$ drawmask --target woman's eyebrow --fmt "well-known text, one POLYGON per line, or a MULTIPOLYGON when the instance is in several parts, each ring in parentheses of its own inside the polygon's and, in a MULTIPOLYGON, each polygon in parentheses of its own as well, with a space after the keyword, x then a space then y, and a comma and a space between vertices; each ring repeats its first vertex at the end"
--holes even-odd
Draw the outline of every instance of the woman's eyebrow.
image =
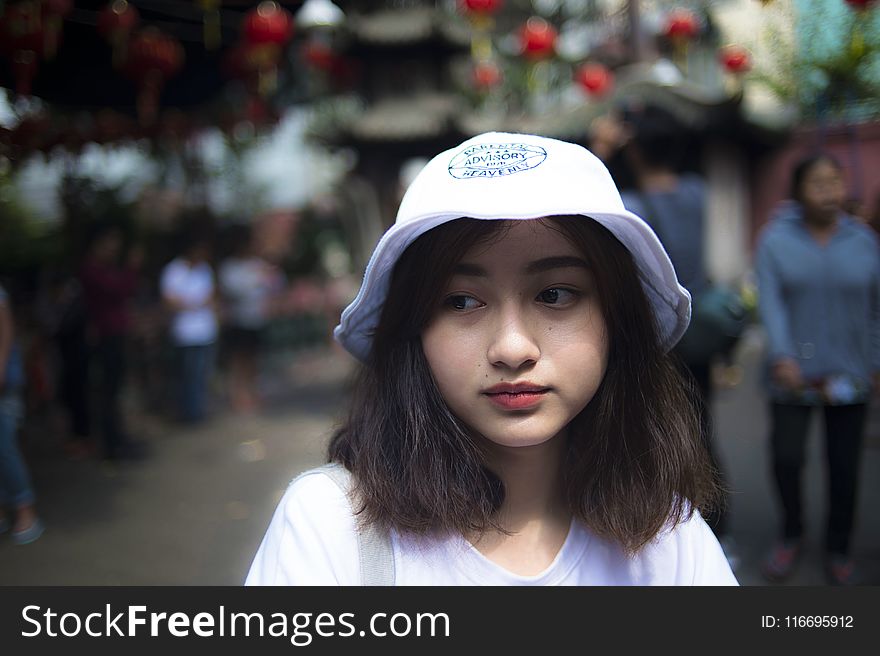
POLYGON ((586 261, 578 257, 572 256, 554 256, 540 259, 529 263, 525 269, 526 273, 531 274, 538 273, 560 268, 568 268, 575 267, 589 269, 589 266, 586 261))
POLYGON ((474 264, 460 262, 454 266, 451 273, 454 275, 468 276, 473 277, 488 277, 488 272, 481 266, 474 264))
MULTIPOLYGON (((576 268, 590 269, 586 261, 578 257, 572 256, 553 256, 529 262, 524 269, 527 274, 532 274, 544 272, 555 269, 578 267, 576 268)), ((488 277, 488 273, 486 269, 479 265, 471 263, 460 262, 453 267, 452 274, 457 275, 473 277, 488 277)))

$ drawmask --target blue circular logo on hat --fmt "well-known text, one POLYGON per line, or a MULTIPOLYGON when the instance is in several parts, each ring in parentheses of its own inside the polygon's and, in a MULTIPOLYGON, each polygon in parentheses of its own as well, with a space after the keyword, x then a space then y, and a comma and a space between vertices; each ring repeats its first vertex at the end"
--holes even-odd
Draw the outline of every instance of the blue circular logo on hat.
POLYGON ((518 143, 482 143, 465 148, 453 157, 448 167, 449 174, 458 179, 481 178, 499 178, 535 168, 544 162, 547 156, 546 150, 539 146, 535 146, 518 143))

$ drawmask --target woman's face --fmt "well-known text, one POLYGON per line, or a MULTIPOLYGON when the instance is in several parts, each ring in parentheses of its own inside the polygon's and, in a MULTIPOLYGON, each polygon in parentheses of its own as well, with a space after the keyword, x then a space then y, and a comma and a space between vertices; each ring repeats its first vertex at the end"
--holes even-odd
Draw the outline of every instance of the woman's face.
POLYGON ((454 414, 474 431, 497 445, 515 447, 538 445, 557 436, 595 395, 606 370, 608 349, 606 327, 594 286, 593 275, 581 252, 562 234, 538 221, 510 221, 511 227, 490 243, 471 247, 454 268, 441 299, 441 303, 422 334, 422 347, 440 392, 454 414))
POLYGON ((805 173, 800 186, 800 199, 806 214, 810 217, 819 219, 824 218, 833 219, 842 206, 845 199, 845 188, 840 169, 832 163, 826 160, 819 160, 805 173))

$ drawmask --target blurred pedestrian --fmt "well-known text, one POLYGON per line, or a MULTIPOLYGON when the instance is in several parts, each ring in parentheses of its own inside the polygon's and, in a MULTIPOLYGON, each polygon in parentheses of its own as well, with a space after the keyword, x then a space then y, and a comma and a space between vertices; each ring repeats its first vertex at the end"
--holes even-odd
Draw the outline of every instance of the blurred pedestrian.
POLYGON ((857 580, 851 545, 858 484, 858 476, 867 405, 880 373, 880 259, 876 237, 868 227, 841 211, 846 192, 839 163, 828 155, 820 154, 801 160, 793 170, 791 194, 794 202, 784 205, 763 231, 758 242, 756 268, 759 285, 759 310, 768 336, 767 361, 771 424, 770 440, 773 475, 782 515, 780 536, 763 563, 762 573, 771 581, 783 581, 792 574, 804 548, 804 533, 801 489, 808 424, 815 408, 821 409, 825 423, 825 457, 827 465, 829 511, 824 543, 828 581, 834 584, 851 584, 857 580))
POLYGON ((225 351, 228 356, 230 398, 233 410, 241 412, 250 412, 259 409, 261 403, 258 391, 258 363, 266 327, 272 313, 273 301, 283 288, 283 277, 279 268, 273 265, 256 252, 250 228, 246 226, 237 226, 232 235, 234 247, 233 253, 220 264, 218 276, 225 319, 225 351))
POLYGON ((180 420, 186 423, 198 423, 206 417, 209 379, 213 365, 214 349, 218 336, 217 298, 213 270, 209 262, 212 250, 209 235, 198 231, 193 231, 184 236, 181 254, 166 265, 161 274, 160 289, 163 302, 171 314, 170 336, 175 351, 178 411, 180 420))
MULTIPOLYGON (((651 226, 666 249, 681 283, 690 293, 695 302, 710 286, 704 251, 704 243, 707 188, 702 176, 688 169, 694 162, 685 162, 689 152, 689 131, 675 116, 659 106, 649 105, 626 108, 619 117, 611 114, 597 118, 591 129, 591 148, 605 160, 620 159, 626 166, 634 187, 622 191, 621 196, 626 208, 641 217, 651 226)), ((713 392, 712 367, 714 358, 725 353, 689 348, 689 339, 695 337, 689 330, 674 351, 679 358, 683 371, 694 383, 697 402, 703 422, 703 436, 722 486, 726 483, 714 437, 714 427, 711 414, 713 392)), ((722 545, 733 569, 739 565, 738 549, 729 533, 726 501, 713 509, 705 518, 722 545)))
POLYGON ((89 369, 90 358, 88 336, 88 316, 86 311, 84 291, 79 280, 66 272, 56 271, 49 275, 45 289, 38 301, 38 313, 42 330, 54 341, 58 356, 57 389, 58 396, 67 414, 67 438, 64 444, 65 451, 71 458, 78 459, 85 457, 94 452, 90 434, 91 428, 89 369))
POLYGON ((79 276, 83 288, 88 319, 88 329, 96 366, 99 416, 105 458, 110 461, 138 459, 146 454, 144 443, 133 440, 127 429, 122 406, 122 395, 126 377, 128 338, 131 327, 130 304, 137 290, 142 254, 138 248, 132 248, 125 254, 125 236, 123 230, 116 224, 101 224, 94 229, 79 276))
POLYGON ((17 434, 23 406, 21 396, 24 385, 24 369, 20 344, 15 338, 15 324, 10 299, 4 288, 0 286, 0 534, 11 529, 13 541, 19 544, 26 544, 37 540, 44 531, 44 525, 36 513, 35 497, 29 472, 18 446, 17 434), (10 510, 12 514, 12 520, 8 514, 10 510))

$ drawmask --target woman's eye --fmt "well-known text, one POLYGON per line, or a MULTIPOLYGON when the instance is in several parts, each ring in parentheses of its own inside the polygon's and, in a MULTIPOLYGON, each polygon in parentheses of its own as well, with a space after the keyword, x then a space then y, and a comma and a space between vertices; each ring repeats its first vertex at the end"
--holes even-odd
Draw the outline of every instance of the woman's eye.
POLYGON ((463 311, 475 309, 481 306, 481 303, 476 299, 470 296, 464 295, 454 295, 446 298, 444 304, 454 310, 463 311))
POLYGON ((557 287, 556 287, 543 290, 538 296, 538 300, 543 303, 550 305, 565 305, 574 301, 577 295, 574 291, 568 289, 557 287))

